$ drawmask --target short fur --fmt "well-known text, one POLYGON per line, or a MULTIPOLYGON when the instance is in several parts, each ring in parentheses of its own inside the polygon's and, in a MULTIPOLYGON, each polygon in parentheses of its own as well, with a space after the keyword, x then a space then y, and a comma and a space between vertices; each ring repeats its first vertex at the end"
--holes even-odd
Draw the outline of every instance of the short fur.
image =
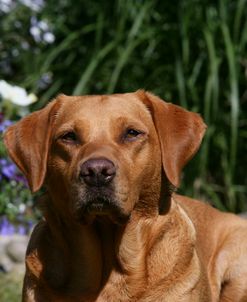
POLYGON ((150 93, 143 91, 132 93, 97 96, 69 96, 61 95, 43 109, 28 116, 7 130, 4 140, 10 156, 27 178, 32 191, 38 191, 43 184, 47 192, 39 201, 45 218, 35 227, 30 240, 26 256, 26 272, 23 289, 23 302, 53 302, 86 301, 109 302, 124 301, 158 302, 225 301, 247 302, 247 222, 235 215, 222 213, 208 205, 173 193, 173 189, 178 187, 182 168, 193 156, 199 147, 206 128, 200 116, 172 104, 166 103, 150 93), (101 158, 108 160, 114 165, 116 172, 113 179, 109 184, 99 187, 88 186, 82 178, 81 171, 83 165, 86 161, 101 158))

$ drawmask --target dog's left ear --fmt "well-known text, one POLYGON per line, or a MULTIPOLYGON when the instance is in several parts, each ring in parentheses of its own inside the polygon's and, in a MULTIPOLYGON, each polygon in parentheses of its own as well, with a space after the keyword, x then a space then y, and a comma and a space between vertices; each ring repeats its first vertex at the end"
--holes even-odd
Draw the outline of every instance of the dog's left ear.
POLYGON ((180 176, 182 169, 189 160, 191 159, 198 149, 200 145, 206 129, 206 126, 200 116, 196 113, 190 112, 180 107, 173 104, 167 103, 151 93, 143 91, 137 91, 138 95, 151 112, 160 143, 163 167, 165 173, 168 180, 174 187, 178 187, 180 182, 180 176))
POLYGON ((29 184, 30 189, 34 192, 38 191, 42 185, 45 177, 49 146, 50 144, 50 133, 51 135, 53 117, 57 111, 59 104, 56 100, 47 105, 44 109, 34 112, 8 128, 4 135, 4 142, 9 155, 27 179, 29 184))

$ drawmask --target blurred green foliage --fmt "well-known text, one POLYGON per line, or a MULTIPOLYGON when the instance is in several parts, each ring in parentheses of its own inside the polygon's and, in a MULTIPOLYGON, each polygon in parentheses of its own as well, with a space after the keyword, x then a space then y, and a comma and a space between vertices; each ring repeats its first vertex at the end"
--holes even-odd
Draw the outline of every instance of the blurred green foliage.
POLYGON ((17 272, 9 274, 5 274, 1 272, 0 273, 0 301, 5 302, 17 302, 21 301, 21 297, 22 285, 23 274, 17 272))
POLYGON ((91 1, 82 0, 75 2, 64 0, 60 1, 45 1, 37 11, 16 0, 9 13, 0 12, 0 78, 21 86, 39 95, 39 101, 31 107, 32 111, 40 108, 60 92, 67 94, 97 94, 134 91, 142 87, 153 92, 165 99, 202 114, 208 126, 208 131, 199 153, 185 170, 181 192, 193 196, 209 200, 219 208, 236 212, 247 209, 246 201, 247 181, 245 170, 247 166, 247 127, 247 94, 246 83, 247 61, 247 2, 243 0, 208 0, 204 1, 194 0, 184 1, 133 0, 91 1), (47 28, 40 29, 38 38, 30 28, 39 26, 38 21, 45 21, 56 40, 47 42, 44 35, 47 28))

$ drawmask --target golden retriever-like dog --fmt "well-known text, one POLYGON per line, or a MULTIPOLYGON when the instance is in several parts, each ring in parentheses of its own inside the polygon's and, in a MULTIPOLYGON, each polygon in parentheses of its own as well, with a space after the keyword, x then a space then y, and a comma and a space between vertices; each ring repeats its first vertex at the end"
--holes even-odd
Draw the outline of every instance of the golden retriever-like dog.
POLYGON ((43 109, 29 115, 7 130, 4 140, 10 156, 27 178, 32 192, 38 191, 43 184, 46 192, 39 203, 45 217, 34 229, 27 249, 26 268, 23 290, 23 301, 50 302, 88 301, 107 302, 161 302, 211 302, 247 302, 247 221, 231 214, 222 213, 206 204, 174 194, 174 189, 179 186, 181 170, 198 149, 206 128, 200 116, 175 105, 167 103, 150 93, 141 90, 134 93, 84 96, 70 96, 60 95, 43 109))

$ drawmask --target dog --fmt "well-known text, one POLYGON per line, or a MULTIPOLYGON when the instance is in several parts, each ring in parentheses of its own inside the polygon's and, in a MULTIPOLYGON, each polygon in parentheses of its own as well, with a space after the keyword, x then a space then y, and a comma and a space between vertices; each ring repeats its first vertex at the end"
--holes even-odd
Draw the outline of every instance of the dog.
POLYGON ((44 216, 34 229, 26 252, 26 271, 23 288, 23 301, 50 302, 88 301, 107 302, 129 301, 154 302, 217 302, 247 302, 247 221, 229 213, 223 213, 202 202, 178 195, 174 192, 179 186, 182 169, 198 150, 206 128, 200 115, 164 101, 149 92, 139 90, 133 93, 106 95, 74 96, 60 95, 44 108, 27 116, 6 130, 4 139, 9 155, 26 177, 32 191, 36 192, 43 186, 46 190, 39 203, 44 216))

